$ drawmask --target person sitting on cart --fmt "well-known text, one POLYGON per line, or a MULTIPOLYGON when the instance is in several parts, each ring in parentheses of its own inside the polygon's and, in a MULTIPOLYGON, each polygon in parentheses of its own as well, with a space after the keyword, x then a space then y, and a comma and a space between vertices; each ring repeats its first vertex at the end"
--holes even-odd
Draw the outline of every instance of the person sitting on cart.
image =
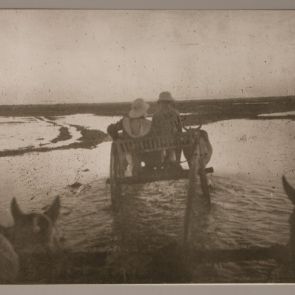
MULTIPOLYGON (((153 114, 152 121, 152 131, 154 135, 161 136, 174 136, 182 132, 182 124, 180 114, 175 107, 175 101, 170 92, 165 91, 165 92, 160 93, 158 101, 158 110, 153 114)), ((180 163, 181 149, 167 149, 169 150, 162 151, 160 155, 160 161, 162 166, 170 166, 180 168, 180 163)))
MULTIPOLYGON (((117 123, 109 125, 107 129, 108 134, 112 137, 113 140, 122 139, 126 139, 139 138, 148 135, 151 129, 151 120, 146 119, 148 108, 149 110, 149 104, 145 102, 142 98, 138 98, 132 102, 130 111, 127 116, 125 116, 120 120, 117 123), (121 131, 122 135, 118 133, 121 131)), ((125 176, 133 176, 140 167, 141 163, 140 158, 136 155, 132 155, 129 153, 124 154, 124 159, 121 159, 121 165, 126 167, 125 176), (123 163, 125 159, 125 166, 123 163)))

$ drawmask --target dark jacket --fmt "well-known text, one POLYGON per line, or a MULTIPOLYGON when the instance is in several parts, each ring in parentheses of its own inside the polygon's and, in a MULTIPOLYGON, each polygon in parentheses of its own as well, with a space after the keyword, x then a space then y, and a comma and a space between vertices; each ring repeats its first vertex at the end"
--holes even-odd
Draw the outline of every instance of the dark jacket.
POLYGON ((182 127, 181 118, 179 112, 174 109, 170 108, 168 109, 161 109, 154 113, 152 121, 152 130, 153 134, 158 135, 173 135, 177 133, 181 133, 182 131, 182 127))

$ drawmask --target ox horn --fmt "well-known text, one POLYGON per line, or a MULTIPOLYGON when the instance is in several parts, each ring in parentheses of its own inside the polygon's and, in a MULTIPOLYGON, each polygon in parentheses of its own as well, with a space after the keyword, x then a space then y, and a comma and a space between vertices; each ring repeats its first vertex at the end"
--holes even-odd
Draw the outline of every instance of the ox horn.
POLYGON ((283 186, 286 193, 288 197, 295 206, 295 190, 288 182, 285 177, 284 175, 282 178, 282 180, 283 186))
POLYGON ((14 221, 16 222, 21 219, 24 215, 24 214, 20 208, 15 198, 13 198, 11 202, 11 211, 14 221))

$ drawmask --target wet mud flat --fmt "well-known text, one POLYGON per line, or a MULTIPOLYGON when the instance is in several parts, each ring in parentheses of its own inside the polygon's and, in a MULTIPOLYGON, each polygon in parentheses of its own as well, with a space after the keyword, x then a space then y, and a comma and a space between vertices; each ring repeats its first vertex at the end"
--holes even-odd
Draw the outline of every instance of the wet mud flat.
MULTIPOLYGON (((98 130, 94 130, 77 125, 69 125, 74 128, 81 133, 81 137, 78 138, 77 141, 67 144, 56 147, 48 147, 44 144, 42 144, 38 147, 32 146, 28 146, 24 148, 13 149, 5 150, 0 151, 0 157, 15 156, 22 155, 27 153, 36 152, 47 152, 55 150, 60 150, 77 149, 81 148, 90 149, 95 147, 104 141, 108 138, 106 133, 102 131, 98 130)), ((56 118, 55 117, 51 117, 45 121, 59 127, 59 134, 49 142, 53 144, 66 141, 72 139, 72 135, 69 131, 69 127, 63 126, 55 122, 56 118)), ((37 117, 38 120, 43 120, 43 118, 37 117)), ((8 122, 11 123, 16 123, 14 122, 8 122)))

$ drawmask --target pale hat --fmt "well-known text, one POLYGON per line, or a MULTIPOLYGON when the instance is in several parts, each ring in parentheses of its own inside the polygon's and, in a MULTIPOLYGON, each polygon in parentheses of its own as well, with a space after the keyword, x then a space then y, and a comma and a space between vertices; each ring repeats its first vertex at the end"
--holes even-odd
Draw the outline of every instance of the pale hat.
POLYGON ((129 112, 128 116, 131 118, 138 118, 147 116, 147 110, 148 110, 150 106, 141 98, 137 98, 139 99, 134 100, 132 104, 131 105, 131 109, 129 112))
POLYGON ((161 92, 159 96, 158 102, 175 102, 175 101, 170 92, 166 91, 165 92, 161 92))

